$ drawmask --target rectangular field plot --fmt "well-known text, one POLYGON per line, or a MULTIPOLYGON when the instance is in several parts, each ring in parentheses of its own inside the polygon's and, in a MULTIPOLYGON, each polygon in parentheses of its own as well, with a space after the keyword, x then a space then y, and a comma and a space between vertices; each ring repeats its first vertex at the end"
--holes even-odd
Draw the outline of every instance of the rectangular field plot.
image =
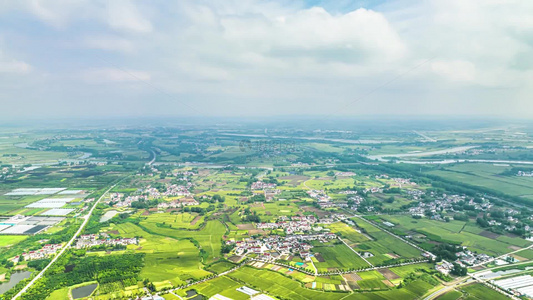
POLYGON ((16 235, 25 234, 34 234, 46 228, 48 226, 44 225, 14 225, 0 232, 0 234, 12 234, 16 235))
POLYGON ((372 257, 367 258, 368 261, 374 264, 390 263, 397 259, 406 259, 420 257, 421 255, 421 251, 411 246, 395 237, 368 223, 358 218, 353 218, 353 221, 357 223, 358 227, 364 229, 368 235, 374 239, 374 240, 361 243, 354 247, 355 250, 359 252, 368 252, 372 254, 372 257))
POLYGON ((459 221, 444 222, 440 221, 425 219, 420 219, 416 220, 409 216, 381 216, 382 219, 396 224, 395 228, 406 232, 413 231, 423 234, 432 240, 439 242, 445 242, 449 241, 456 242, 461 242, 461 245, 466 246, 472 251, 476 251, 490 255, 495 256, 503 254, 519 248, 526 247, 532 243, 522 238, 496 234, 490 237, 483 236, 482 229, 476 225, 459 221))
POLYGON ((66 189, 67 188, 19 188, 5 194, 7 196, 15 196, 34 195, 50 195, 55 194, 66 189))
POLYGON ((54 225, 60 222, 66 218, 60 217, 22 217, 18 216, 5 220, 0 223, 0 235, 19 234, 21 235, 34 234, 39 232, 50 226, 54 225))
POLYGON ((81 190, 65 190, 61 192, 57 195, 72 195, 81 194, 85 191, 81 190))
POLYGON ((369 267, 369 265, 355 253, 349 248, 343 244, 333 244, 335 245, 315 246, 312 251, 316 252, 315 257, 318 260, 314 263, 319 272, 324 272, 331 271, 334 269, 344 270, 351 269, 357 269, 363 267, 369 267))
POLYGON ((67 203, 72 201, 76 198, 46 198, 25 206, 27 208, 59 208, 63 206, 67 203))
POLYGON ((75 210, 73 209, 68 209, 54 208, 42 213, 41 214, 41 215, 56 216, 65 216, 69 214, 71 212, 75 210))

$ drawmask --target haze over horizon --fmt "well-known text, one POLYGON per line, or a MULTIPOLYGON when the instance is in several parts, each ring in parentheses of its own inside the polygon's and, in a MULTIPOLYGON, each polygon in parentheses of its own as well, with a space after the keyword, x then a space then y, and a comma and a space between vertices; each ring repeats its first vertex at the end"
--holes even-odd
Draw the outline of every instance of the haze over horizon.
POLYGON ((461 0, 409 1, 180 1, 176 3, 165 1, 35 1, 0 1, 0 117, 4 120, 80 117, 87 118, 181 116, 342 116, 365 115, 418 116, 471 115, 533 119, 531 100, 533 89, 533 1, 486 1, 482 4, 461 0))

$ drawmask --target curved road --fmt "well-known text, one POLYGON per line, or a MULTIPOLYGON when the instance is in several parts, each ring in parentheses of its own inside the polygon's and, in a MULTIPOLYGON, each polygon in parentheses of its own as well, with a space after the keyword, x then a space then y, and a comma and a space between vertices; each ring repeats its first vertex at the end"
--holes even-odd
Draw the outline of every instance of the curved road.
POLYGON ((84 220, 83 222, 77 231, 64 247, 60 251, 50 262, 40 273, 36 276, 18 293, 11 299, 14 300, 18 298, 28 290, 36 281, 40 279, 50 266, 53 265, 72 244, 76 238, 76 237, 80 235, 82 231, 88 222, 94 210, 103 197, 112 189, 119 183, 117 182, 112 186, 107 189, 97 200, 92 207, 87 215, 83 216, 84 220))

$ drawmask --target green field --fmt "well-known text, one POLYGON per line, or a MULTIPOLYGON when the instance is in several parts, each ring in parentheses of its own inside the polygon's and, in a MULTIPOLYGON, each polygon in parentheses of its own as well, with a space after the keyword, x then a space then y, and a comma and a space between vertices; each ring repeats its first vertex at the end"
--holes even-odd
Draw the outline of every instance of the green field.
POLYGON ((484 187, 513 196, 519 196, 530 200, 533 204, 533 177, 504 176, 500 174, 511 167, 496 166, 492 164, 456 164, 458 165, 448 166, 438 170, 432 171, 429 173, 448 179, 467 183, 472 185, 484 187))
POLYGON ((165 283, 171 283, 175 285, 179 285, 189 279, 197 279, 210 274, 210 273, 202 269, 203 265, 200 258, 198 249, 193 243, 188 240, 179 240, 148 233, 132 223, 125 223, 113 226, 109 230, 118 230, 121 237, 131 237, 138 236, 142 237, 138 248, 130 245, 129 249, 133 250, 140 253, 146 253, 145 260, 145 265, 141 272, 141 276, 154 282, 165 283))
POLYGON ((474 283, 460 288, 461 292, 465 295, 467 300, 483 300, 487 299, 496 300, 504 300, 509 298, 483 285, 478 283, 474 283))
POLYGON ((423 234, 428 233, 430 237, 437 236, 442 240, 446 240, 460 242, 463 246, 467 246, 470 250, 485 253, 491 255, 500 255, 512 251, 514 247, 524 247, 532 243, 524 239, 517 237, 513 237, 502 235, 495 239, 485 237, 480 234, 483 230, 476 225, 471 223, 466 223, 462 221, 455 221, 447 222, 424 219, 418 219, 416 220, 409 216, 388 216, 382 215, 381 218, 397 225, 393 228, 405 231, 416 231, 423 234))
POLYGON ((338 223, 333 223, 327 226, 333 232, 342 237, 347 243, 352 244, 368 241, 368 238, 364 235, 356 231, 354 228, 347 224, 340 222, 336 222, 338 223))
POLYGON ((368 235, 371 236, 374 240, 358 244, 354 248, 356 251, 372 253, 374 256, 367 259, 373 264, 379 265, 389 262, 396 256, 406 259, 420 257, 421 254, 419 250, 407 244, 374 226, 358 218, 351 219, 356 222, 357 226, 365 230, 368 235))
POLYGON ((195 213, 189 213, 186 212, 182 213, 178 213, 174 214, 168 213, 162 213, 152 214, 145 217, 146 218, 142 223, 151 223, 150 226, 162 226, 171 228, 182 229, 195 229, 199 228, 202 224, 204 220, 204 216, 199 216, 195 213), (197 218, 198 217, 194 225, 190 223, 197 218))
POLYGON ((321 255, 325 262, 313 262, 319 272, 325 272, 330 271, 334 269, 345 270, 353 269, 357 269, 370 266, 367 263, 349 248, 344 244, 339 242, 338 244, 328 245, 321 245, 313 247, 312 251, 321 255))
POLYGON ((28 236, 7 235, 6 235, 0 235, 0 247, 7 247, 18 243, 26 239, 28 236))

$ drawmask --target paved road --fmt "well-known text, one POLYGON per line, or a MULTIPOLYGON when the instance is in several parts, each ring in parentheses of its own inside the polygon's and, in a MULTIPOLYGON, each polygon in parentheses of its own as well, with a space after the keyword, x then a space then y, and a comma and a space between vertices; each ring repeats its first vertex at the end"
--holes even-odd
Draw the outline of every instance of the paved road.
MULTIPOLYGON (((495 267, 488 268, 472 273, 467 276, 458 278, 451 282, 444 284, 448 285, 436 291, 424 298, 424 300, 429 300, 434 299, 458 287, 472 282, 473 281, 477 281, 485 285, 487 280, 477 277, 476 274, 483 273, 495 269, 503 267, 501 266, 493 266, 495 267)), ((516 266, 524 264, 528 264, 532 262, 529 260, 527 261, 521 262, 510 265, 504 265, 507 266, 516 266)), ((514 253, 518 251, 522 251, 522 250, 531 248, 531 246, 515 251, 509 253, 514 253)), ((501 292, 500 290, 493 288, 495 287, 489 286, 499 292, 501 292)), ((506 294, 507 297, 511 295, 506 294)), ((491 280, 496 278, 491 278, 491 280)))
POLYGON ((148 161, 147 165, 151 165, 155 162, 157 155, 156 157, 156 153, 153 149, 149 150, 151 151, 153 155, 153 159, 149 162, 148 161))
POLYGON ((82 231, 88 222, 94 210, 98 204, 110 190, 114 188, 117 185, 115 184, 109 188, 99 197, 90 210, 88 214, 84 216, 84 220, 81 225, 77 231, 64 247, 62 247, 60 251, 50 262, 40 273, 36 276, 17 294, 11 299, 14 300, 18 298, 28 290, 36 281, 40 279, 50 266, 54 264, 62 255, 72 244, 75 240, 77 236, 81 234, 82 231))

